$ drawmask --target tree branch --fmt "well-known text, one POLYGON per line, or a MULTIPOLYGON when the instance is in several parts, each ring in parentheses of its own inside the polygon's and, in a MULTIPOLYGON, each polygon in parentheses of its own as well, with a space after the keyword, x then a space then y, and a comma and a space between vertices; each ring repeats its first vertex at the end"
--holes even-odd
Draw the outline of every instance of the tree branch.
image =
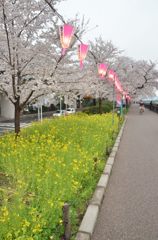
POLYGON ((8 56, 6 56, 1 52, 2 57, 0 57, 1 60, 8 64, 10 64, 9 61, 10 60, 6 57, 8 56))
POLYGON ((19 39, 22 33, 25 29, 27 27, 35 20, 38 18, 45 9, 45 6, 40 12, 27 23, 25 22, 23 27, 19 33, 18 34, 17 36, 19 39))
MULTIPOLYGON (((22 68, 21 71, 22 72, 33 59, 34 59, 35 55, 31 57, 25 64, 22 68)), ((37 54, 36 53, 36 55, 37 55, 37 54)))
POLYGON ((53 77, 57 69, 59 64, 63 58, 64 56, 65 55, 61 55, 57 62, 53 72, 52 72, 50 76, 53 77))
POLYGON ((32 96, 35 91, 36 90, 32 90, 26 99, 21 105, 20 103, 20 109, 22 110, 26 104, 32 96))
POLYGON ((52 5, 50 1, 49 0, 45 0, 45 1, 53 11, 56 16, 58 16, 59 20, 60 19, 65 25, 66 23, 64 19, 57 11, 52 5))
POLYGON ((32 102, 38 98, 45 95, 45 93, 41 93, 43 94, 40 94, 35 97, 31 99, 31 103, 32 102))
POLYGON ((5 94, 12 103, 14 104, 14 101, 10 98, 12 97, 9 97, 8 93, 2 86, 1 84, 1 92, 5 94))
POLYGON ((11 51, 10 43, 9 36, 8 28, 6 22, 6 18, 5 9, 4 2, 2 3, 3 9, 3 14, 4 26, 7 39, 8 50, 9 58, 9 62, 10 66, 12 66, 11 51))

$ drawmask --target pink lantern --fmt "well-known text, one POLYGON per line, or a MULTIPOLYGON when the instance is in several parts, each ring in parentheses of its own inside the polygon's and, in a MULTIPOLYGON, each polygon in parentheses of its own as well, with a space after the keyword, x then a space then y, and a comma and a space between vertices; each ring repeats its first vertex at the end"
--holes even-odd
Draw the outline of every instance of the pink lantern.
POLYGON ((127 94, 126 98, 129 104, 130 100, 131 102, 131 97, 128 95, 127 94))
POLYGON ((123 89, 120 82, 118 77, 116 73, 115 75, 115 85, 116 91, 121 92, 119 93, 123 94, 123 89))
POLYGON ((102 63, 101 62, 98 66, 98 72, 101 79, 103 79, 105 76, 107 72, 108 66, 106 64, 102 63))
POLYGON ((117 106, 121 106, 122 100, 122 98, 120 94, 118 93, 117 92, 116 98, 117 106))
POLYGON ((125 98, 127 96, 127 92, 123 90, 123 93, 122 93, 124 96, 125 98))
POLYGON ((118 92, 122 92, 122 88, 119 80, 117 79, 115 82, 115 86, 118 92))
POLYGON ((67 48, 69 48, 72 37, 74 33, 74 27, 70 25, 66 24, 63 25, 65 26, 61 26, 60 29, 60 39, 63 50, 62 51, 62 55, 66 54, 65 53, 67 48))
POLYGON ((80 67, 82 70, 83 66, 83 62, 87 55, 88 51, 88 45, 84 44, 80 44, 78 47, 78 55, 80 63, 80 67))
POLYGON ((115 73, 111 68, 108 72, 108 76, 109 80, 115 81, 115 73))

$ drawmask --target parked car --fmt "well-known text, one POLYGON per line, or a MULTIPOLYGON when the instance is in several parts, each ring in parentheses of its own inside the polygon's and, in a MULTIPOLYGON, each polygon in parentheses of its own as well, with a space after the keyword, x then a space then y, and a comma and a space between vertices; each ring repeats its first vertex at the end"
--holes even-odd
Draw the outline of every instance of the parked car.
POLYGON ((23 113, 25 114, 29 113, 29 109, 27 105, 25 108, 24 106, 23 113))
POLYGON ((67 108, 66 113, 67 114, 74 114, 76 112, 75 108, 67 108))
POLYGON ((58 110, 52 114, 54 115, 52 116, 58 116, 56 117, 60 116, 64 116, 66 113, 66 111, 65 110, 58 110))

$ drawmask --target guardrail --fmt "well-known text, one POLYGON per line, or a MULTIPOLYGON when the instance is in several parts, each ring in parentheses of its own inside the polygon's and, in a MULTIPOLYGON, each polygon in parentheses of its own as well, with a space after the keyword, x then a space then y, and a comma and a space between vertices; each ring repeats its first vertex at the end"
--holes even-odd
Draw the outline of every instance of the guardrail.
POLYGON ((150 110, 155 112, 158 113, 158 104, 154 103, 145 103, 144 106, 150 110))

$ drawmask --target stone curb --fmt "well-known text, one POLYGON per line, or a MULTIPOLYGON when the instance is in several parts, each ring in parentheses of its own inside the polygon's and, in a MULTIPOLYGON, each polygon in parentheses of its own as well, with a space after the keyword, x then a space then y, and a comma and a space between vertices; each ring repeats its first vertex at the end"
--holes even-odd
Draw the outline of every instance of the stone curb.
POLYGON ((76 238, 76 240, 91 240, 92 234, 93 234, 100 208, 103 200, 106 189, 109 179, 115 159, 123 133, 126 122, 126 117, 125 120, 122 126, 114 145, 111 153, 106 163, 104 170, 96 187, 96 189, 91 200, 89 204, 78 231, 76 238))
POLYGON ((109 174, 110 172, 106 174, 105 175, 104 171, 100 178, 99 183, 98 181, 97 187, 100 187, 104 188, 105 191, 109 178, 109 174))
POLYGON ((79 231, 79 232, 88 234, 88 235, 92 236, 92 235, 95 225, 99 211, 99 207, 97 205, 93 205, 91 203, 88 207, 83 219, 80 226, 79 231))
POLYGON ((110 176, 112 169, 112 165, 110 164, 106 164, 105 168, 104 169, 103 174, 110 176))

